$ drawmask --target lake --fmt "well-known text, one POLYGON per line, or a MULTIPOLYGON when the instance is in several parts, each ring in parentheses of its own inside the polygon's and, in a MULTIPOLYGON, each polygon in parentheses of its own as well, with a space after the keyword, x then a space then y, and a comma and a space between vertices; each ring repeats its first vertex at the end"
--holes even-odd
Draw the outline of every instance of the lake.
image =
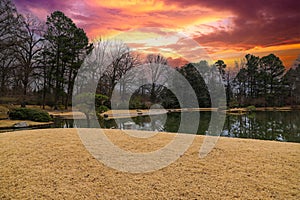
MULTIPOLYGON (((300 111, 257 111, 249 114, 239 115, 226 114, 226 118, 221 136, 227 137, 250 138, 254 139, 273 140, 288 142, 296 142, 300 143, 300 111)), ((105 120, 107 119, 100 119, 99 123, 102 128, 113 128, 126 129, 143 130, 156 131, 177 132, 178 130, 181 118, 181 113, 175 112, 162 115, 150 116, 140 116, 131 118, 113 119, 105 120)), ((204 135, 208 129, 211 118, 212 112, 202 112, 201 110, 199 123, 191 121, 192 126, 198 125, 198 129, 197 134, 204 135)), ((58 128, 74 128, 74 120, 56 118, 53 127, 58 128)), ((77 120, 76 127, 86 127, 86 120, 77 120)), ((99 122, 91 122, 91 127, 96 127, 95 124, 99 122)), ((191 112, 187 115, 192 115, 196 113, 191 112)))

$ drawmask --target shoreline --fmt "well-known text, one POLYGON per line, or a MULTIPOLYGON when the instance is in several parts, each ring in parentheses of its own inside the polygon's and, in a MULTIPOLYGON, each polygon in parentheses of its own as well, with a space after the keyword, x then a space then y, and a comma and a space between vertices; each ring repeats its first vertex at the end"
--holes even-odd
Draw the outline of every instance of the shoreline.
MULTIPOLYGON (((100 114, 100 116, 101 116, 107 119, 120 118, 125 118, 141 116, 150 115, 155 115, 164 114, 172 112, 187 112, 208 111, 217 111, 224 112, 230 114, 239 114, 248 112, 247 108, 232 108, 225 110, 221 110, 217 108, 179 108, 177 109, 141 109, 119 110, 110 110, 100 114)), ((72 119, 70 118, 75 117, 77 119, 85 119, 85 115, 79 111, 74 111, 76 112, 71 111, 63 112, 65 111, 59 112, 61 111, 54 111, 52 112, 47 112, 51 115, 58 117, 62 117, 68 119, 72 119)), ((283 107, 259 107, 254 110, 254 112, 259 111, 289 111, 300 110, 300 108, 293 108, 290 106, 287 106, 283 107)))
MULTIPOLYGON (((243 113, 248 111, 247 108, 230 108, 226 109, 210 108, 179 108, 175 109, 141 109, 119 110, 110 110, 99 115, 104 117, 105 113, 109 118, 113 118, 112 112, 116 115, 114 118, 123 117, 132 117, 148 115, 163 114, 170 112, 181 112, 204 111, 225 111, 228 113, 232 114, 239 113, 243 113)), ((85 118, 85 116, 82 112, 78 111, 74 111, 70 108, 67 110, 51 110, 48 106, 44 111, 48 112, 50 116, 57 117, 61 117, 66 119, 70 119, 77 118, 75 119, 85 118)), ((287 111, 300 110, 300 105, 299 105, 294 108, 292 106, 274 107, 256 107, 254 111, 287 111)), ((34 105, 28 105, 27 108, 41 109, 40 106, 34 105)), ((15 105, 15 107, 21 107, 16 105, 15 105)), ((2 119, 8 119, 6 118, 8 117, 4 118, 2 119)), ((4 106, 5 108, 5 105, 1 105, 4 106)))
MULTIPOLYGON (((120 110, 110 110, 106 112, 100 114, 100 116, 106 119, 128 118, 133 117, 165 114, 175 112, 195 112, 202 111, 223 112, 227 114, 234 115, 243 115, 250 111, 245 108, 232 108, 225 110, 221 110, 217 108, 182 108, 178 109, 142 109, 120 110)), ((79 111, 68 110, 66 111, 53 111, 45 110, 52 118, 73 119, 86 119, 85 114, 79 111)), ((22 122, 26 122, 30 125, 26 128, 34 127, 45 126, 53 124, 53 122, 49 122, 43 123, 35 122, 28 120, 18 120, 0 119, 0 129, 13 129, 16 127, 13 127, 14 123, 22 122)), ((290 112, 288 111, 300 110, 300 108, 293 108, 290 106, 286 106, 284 107, 260 107, 256 108, 251 112, 271 111, 290 112)))
MULTIPOLYGON (((133 174, 116 170, 109 167, 92 157, 83 145, 75 129, 42 129, 26 131, 12 132, 0 134, 0 159, 2 163, 0 170, 0 199, 21 199, 28 198, 33 196, 37 198, 72 199, 76 198, 101 199, 121 198, 138 199, 177 198, 186 199, 218 199, 222 198, 229 199, 300 199, 300 191, 298 187, 300 175, 300 144, 235 138, 220 138, 211 152, 205 158, 199 159, 199 149, 204 140, 204 136, 196 136, 192 144, 180 158, 166 167, 153 172, 133 174)), ((119 130, 107 129, 105 133, 112 143, 125 150, 133 152, 151 152, 163 147, 173 139, 175 134, 159 133, 149 138, 140 138, 130 137, 119 130)))
POLYGON ((53 121, 47 122, 38 122, 27 120, 16 120, 2 119, 4 120, 0 120, 1 124, 0 122, 0 130, 11 129, 16 129, 16 130, 24 128, 35 128, 49 126, 53 124, 54 123, 53 121), (16 124, 21 122, 23 122, 27 123, 28 126, 24 127, 14 127, 15 123, 16 124))

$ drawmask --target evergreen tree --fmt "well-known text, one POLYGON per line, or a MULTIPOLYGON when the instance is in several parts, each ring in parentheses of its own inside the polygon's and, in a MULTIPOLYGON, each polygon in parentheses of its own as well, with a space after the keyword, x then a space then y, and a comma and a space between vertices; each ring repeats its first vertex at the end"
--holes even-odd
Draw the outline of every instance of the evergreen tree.
POLYGON ((253 99, 254 98, 257 96, 257 81, 258 73, 259 61, 259 57, 253 56, 255 55, 248 54, 244 57, 246 58, 246 63, 247 81, 248 93, 249 97, 253 99))
MULTIPOLYGON (((190 84, 196 94, 198 100, 199 106, 200 107, 210 107, 211 105, 210 97, 206 83, 204 79, 208 77, 202 77, 198 70, 195 67, 200 68, 199 70, 202 70, 203 74, 207 74, 209 69, 208 65, 206 61, 200 61, 199 63, 195 63, 195 64, 190 63, 179 69, 178 70, 185 78, 190 84)), ((191 94, 184 94, 185 97, 187 97, 191 94)), ((185 92, 184 88, 182 88, 182 92, 184 93, 185 92)), ((179 82, 177 85, 180 84, 179 82)))
POLYGON ((283 78, 284 88, 288 91, 285 93, 286 99, 286 103, 292 105, 299 104, 300 102, 300 64, 294 68, 290 68, 285 74, 283 78))
POLYGON ((72 91, 72 86, 78 70, 85 56, 90 50, 92 46, 88 44, 88 39, 84 31, 76 26, 71 19, 66 16, 60 11, 54 11, 51 15, 47 17, 47 29, 46 33, 44 37, 48 40, 48 47, 45 53, 49 56, 48 63, 50 75, 49 80, 53 81, 54 97, 54 106, 56 109, 58 104, 65 104, 65 107, 67 107, 72 91))
POLYGON ((263 80, 263 82, 262 86, 264 89, 264 97, 267 98, 267 102, 272 105, 275 103, 273 99, 278 92, 280 92, 281 84, 281 78, 285 70, 285 67, 284 67, 282 62, 279 57, 278 57, 273 54, 269 54, 268 56, 265 56, 260 59, 260 76, 263 80))

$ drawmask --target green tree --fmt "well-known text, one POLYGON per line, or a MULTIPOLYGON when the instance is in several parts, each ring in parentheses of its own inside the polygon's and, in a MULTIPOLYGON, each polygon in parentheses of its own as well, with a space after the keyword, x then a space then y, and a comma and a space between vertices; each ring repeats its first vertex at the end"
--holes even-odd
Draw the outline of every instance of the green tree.
POLYGON ((250 54, 245 55, 246 60, 245 67, 241 68, 238 73, 234 80, 236 89, 237 100, 240 106, 254 105, 258 106, 277 105, 283 105, 285 90, 286 89, 283 83, 283 79, 282 79, 285 69, 280 58, 272 54, 260 58, 250 54))
POLYGON ((244 106, 249 104, 253 104, 253 100, 257 97, 259 92, 258 88, 259 74, 259 57, 249 54, 248 53, 245 57, 245 62, 244 66, 240 69, 235 78, 234 81, 237 91, 237 100, 239 104, 239 106, 244 106))
POLYGON ((227 65, 225 63, 223 60, 219 60, 215 62, 215 65, 219 71, 220 74, 224 81, 226 78, 226 76, 225 78, 226 74, 225 69, 227 65))
POLYGON ((217 60, 219 61, 215 62, 215 66, 216 66, 224 83, 226 91, 227 106, 229 106, 229 102, 230 102, 233 96, 232 88, 231 83, 232 85, 232 81, 230 75, 230 70, 226 70, 227 65, 225 63, 223 60, 217 60))
POLYGON ((88 39, 84 31, 76 26, 71 19, 66 16, 63 12, 59 11, 54 11, 51 15, 47 17, 47 29, 46 33, 44 37, 48 40, 48 46, 46 54, 51 58, 48 61, 48 65, 50 68, 50 76, 49 80, 53 80, 54 98, 54 105, 56 108, 58 103, 65 104, 65 107, 67 107, 72 92, 73 86, 72 86, 78 70, 86 54, 91 50, 92 46, 88 44, 88 39), (66 89, 67 95, 65 92, 66 89))
POLYGON ((264 89, 264 96, 267 97, 267 102, 272 105, 274 103, 273 98, 275 97, 276 93, 280 92, 281 82, 281 78, 283 74, 285 71, 285 67, 284 67, 282 62, 279 57, 278 57, 273 54, 269 54, 268 56, 265 56, 260 59, 260 73, 262 80, 263 78, 263 83, 262 85, 264 89))
POLYGON ((249 54, 248 54, 245 56, 246 60, 246 64, 247 80, 247 84, 249 92, 248 93, 250 94, 248 94, 252 99, 256 97, 257 93, 257 81, 258 73, 259 61, 259 57, 249 54))
POLYGON ((247 69, 245 68, 241 68, 236 76, 234 80, 237 90, 237 101, 240 108, 244 103, 245 99, 247 95, 246 96, 247 90, 247 69))
POLYGON ((287 91, 286 95, 287 99, 287 103, 291 105, 299 104, 300 102, 300 64, 294 68, 290 68, 285 74, 283 78, 283 81, 285 88, 287 91))
POLYGON ((67 88, 67 93, 66 98, 64 103, 65 105, 65 109, 67 109, 69 103, 71 98, 75 79, 77 74, 78 70, 83 62, 84 59, 87 54, 92 50, 93 46, 93 45, 88 43, 88 39, 83 29, 78 28, 74 30, 74 32, 73 39, 70 41, 71 45, 70 53, 69 57, 70 59, 69 64, 66 70, 67 88))
MULTIPOLYGON (((204 79, 209 77, 205 76, 203 78, 197 69, 202 70, 203 74, 203 75, 208 73, 210 69, 207 62, 205 61, 200 61, 199 63, 195 63, 195 64, 190 63, 179 69, 178 70, 185 78, 190 84, 194 91, 197 97, 199 107, 210 107, 211 105, 210 97, 208 89, 206 83, 204 79)), ((186 90, 183 88, 179 91, 182 91, 184 96, 190 96, 190 94, 185 94, 186 90)), ((174 86, 179 87, 180 87, 181 83, 180 83, 175 80, 174 86)))

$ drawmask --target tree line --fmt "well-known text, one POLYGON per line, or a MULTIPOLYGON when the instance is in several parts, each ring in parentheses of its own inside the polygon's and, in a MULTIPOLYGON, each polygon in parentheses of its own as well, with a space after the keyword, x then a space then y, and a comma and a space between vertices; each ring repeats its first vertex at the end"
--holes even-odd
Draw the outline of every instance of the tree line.
POLYGON ((89 42, 85 32, 74 24, 72 20, 59 11, 53 12, 47 19, 46 23, 41 22, 39 19, 31 15, 20 15, 10 0, 3 0, 0 4, 0 27, 1 31, 0 36, 0 63, 0 85, 1 97, 17 97, 24 107, 27 101, 39 101, 37 103, 44 105, 51 104, 56 108, 59 103, 66 106, 70 103, 70 97, 72 93, 73 82, 76 76, 77 71, 84 59, 85 55, 91 51, 92 46, 89 42), (38 97, 33 99, 28 99, 30 95, 38 97))
POLYGON ((187 71, 191 72, 185 76, 191 83, 198 82, 197 84, 193 84, 196 89, 198 86, 199 93, 203 92, 198 98, 200 106, 209 107, 210 105, 209 95, 205 89, 205 81, 199 81, 208 77, 211 79, 211 76, 206 76, 202 77, 195 69, 196 67, 200 70, 208 72, 215 68, 218 70, 225 88, 227 103, 227 107, 244 107, 252 105, 260 107, 273 106, 283 106, 288 105, 292 106, 300 104, 300 64, 293 68, 287 70, 284 66, 280 58, 273 54, 261 57, 249 54, 248 53, 240 63, 236 62, 235 68, 228 69, 224 61, 218 60, 213 66, 209 66, 206 61, 201 61, 198 63, 188 64, 180 68, 179 71, 187 71))
MULTIPOLYGON (((152 104, 160 103, 167 108, 175 108, 180 107, 180 101, 168 86, 177 88, 182 96, 188 97, 190 95, 184 87, 183 83, 176 79, 170 81, 170 70, 161 67, 168 64, 168 60, 159 54, 150 54, 145 57, 133 51, 122 41, 118 41, 98 39, 90 43, 86 33, 61 11, 55 11, 48 16, 45 23, 30 14, 24 15, 19 14, 10 0, 1 0, 0 5, 0 103, 16 102, 25 107, 27 103, 51 106, 55 109, 62 107, 66 108, 71 105, 71 100, 74 89, 74 82, 82 65, 88 65, 92 76, 98 80, 96 93, 104 96, 107 101, 99 103, 110 107, 112 98, 118 98, 119 102, 117 106, 122 107, 122 102, 129 98, 131 108, 149 108, 152 104), (129 71, 142 65, 146 67, 146 71, 140 73, 145 73, 151 78, 144 84, 143 78, 138 78, 129 71), (116 87, 118 95, 113 94, 116 87), (105 64, 105 68, 98 66, 105 64), (109 57, 111 62, 106 63, 109 57), (167 87, 164 83, 168 83, 167 87)), ((223 61, 219 60, 212 65, 203 60, 196 63, 189 63, 174 69, 188 81, 195 93, 200 107, 210 107, 213 98, 212 92, 219 93, 214 87, 221 82, 225 87, 227 106, 234 107, 239 107, 251 105, 260 106, 272 106, 295 105, 300 103, 300 66, 286 70, 281 60, 273 54, 259 58, 254 55, 247 54, 242 62, 238 64, 237 70, 229 69, 223 61)))

